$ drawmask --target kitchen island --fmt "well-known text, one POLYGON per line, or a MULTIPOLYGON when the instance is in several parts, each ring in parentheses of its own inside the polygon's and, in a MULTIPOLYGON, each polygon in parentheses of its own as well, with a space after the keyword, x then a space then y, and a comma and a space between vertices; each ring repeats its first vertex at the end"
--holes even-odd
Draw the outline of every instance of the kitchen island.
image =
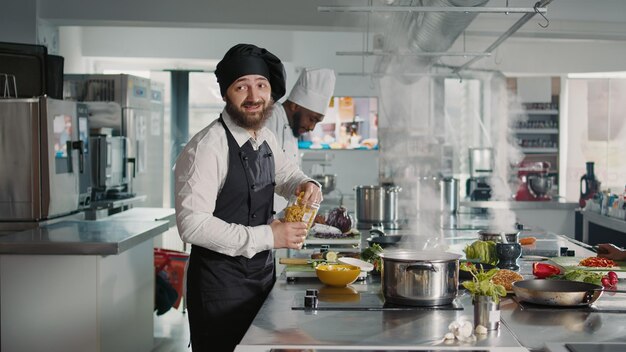
POLYGON ((495 214, 508 211, 513 212, 516 217, 516 221, 527 227, 534 229, 540 229, 574 238, 575 230, 575 210, 579 207, 578 202, 569 202, 560 198, 549 201, 524 201, 506 200, 472 201, 466 200, 460 202, 461 211, 481 209, 495 214))
POLYGON ((0 350, 16 352, 53 351, 63 352, 110 351, 151 351, 153 344, 154 275, 152 238, 168 229, 168 221, 136 221, 62 221, 0 237, 0 316, 1 343, 0 350))
MULTIPOLYGON (((471 297, 461 289, 451 309, 417 309, 383 306, 380 290, 380 277, 370 275, 366 280, 352 284, 349 289, 327 296, 328 303, 320 298, 318 309, 304 309, 302 300, 306 289, 328 290, 316 279, 299 279, 295 282, 287 282, 284 278, 280 278, 236 351, 259 351, 350 350, 370 351, 375 350, 433 351, 454 350, 489 351, 547 351, 546 344, 560 347, 562 342, 609 342, 626 343, 626 329, 623 325, 620 304, 626 309, 626 300, 615 295, 600 307, 600 303, 605 301, 605 295, 591 308, 560 309, 556 308, 532 309, 527 306, 523 309, 510 295, 501 302, 501 327, 472 343, 446 342, 443 338, 448 331, 449 324, 458 319, 473 320, 471 297), (616 301, 619 308, 611 307, 616 301)), ((532 277, 532 262, 542 259, 532 255, 533 252, 546 252, 545 246, 563 246, 575 250, 577 256, 591 256, 596 254, 569 241, 566 237, 544 232, 535 233, 525 232, 522 237, 533 235, 538 239, 535 245, 526 248, 525 257, 519 260, 521 275, 532 277)), ((449 230, 443 232, 443 239, 449 246, 449 251, 460 253, 465 245, 478 238, 475 231, 449 230)))

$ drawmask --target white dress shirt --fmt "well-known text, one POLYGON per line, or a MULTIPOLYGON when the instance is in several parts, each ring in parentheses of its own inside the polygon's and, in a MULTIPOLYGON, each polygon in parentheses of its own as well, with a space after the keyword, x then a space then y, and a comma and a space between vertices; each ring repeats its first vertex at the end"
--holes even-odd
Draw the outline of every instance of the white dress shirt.
MULTIPOLYGON (((224 184, 228 170, 229 148, 225 131, 220 121, 216 120, 192 138, 178 157, 175 168, 175 202, 177 226, 181 239, 185 242, 204 247, 220 253, 232 256, 240 255, 250 258, 259 252, 273 248, 274 240, 270 226, 264 225, 253 227, 230 223, 213 216, 217 198, 224 184)), ((224 109, 221 116, 240 147, 249 140, 256 151, 265 140, 273 151, 275 165, 275 192, 282 196, 288 197, 294 193, 298 185, 306 181, 313 181, 301 172, 297 165, 287 158, 272 133, 265 127, 256 132, 256 140, 244 129, 236 125, 224 109)))
MULTIPOLYGON (((298 139, 293 136, 292 130, 287 117, 286 112, 282 104, 276 104, 271 115, 268 119, 265 125, 275 135, 279 145, 285 154, 287 158, 294 162, 296 165, 300 166, 300 160, 298 148, 298 139)), ((287 199, 275 194, 274 199, 274 211, 277 213, 281 212, 288 204, 287 199)))
POLYGON ((294 136, 283 106, 280 104, 276 104, 271 115, 268 119, 265 125, 269 130, 273 132, 276 137, 278 144, 288 158, 298 165, 300 164, 300 159, 298 149, 298 139, 294 136))

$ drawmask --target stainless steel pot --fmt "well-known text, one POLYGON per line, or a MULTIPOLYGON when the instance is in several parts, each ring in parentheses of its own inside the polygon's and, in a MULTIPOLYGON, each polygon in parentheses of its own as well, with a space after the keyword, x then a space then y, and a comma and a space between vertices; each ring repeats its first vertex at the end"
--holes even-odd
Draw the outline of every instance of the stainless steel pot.
POLYGON ((398 194, 402 189, 397 186, 383 186, 371 185, 365 186, 355 186, 356 196, 356 218, 358 227, 365 228, 372 224, 381 224, 386 228, 396 228, 399 222, 398 209, 398 194))
POLYGON ((324 195, 329 193, 333 191, 335 189, 336 185, 336 181, 337 175, 333 174, 319 174, 311 176, 311 178, 320 183, 322 187, 322 191, 324 195))
POLYGON ((459 261, 460 255, 444 252, 397 250, 390 250, 381 254, 382 262, 382 289, 386 302, 403 305, 420 306, 433 306, 450 304, 457 297, 459 280, 459 261))

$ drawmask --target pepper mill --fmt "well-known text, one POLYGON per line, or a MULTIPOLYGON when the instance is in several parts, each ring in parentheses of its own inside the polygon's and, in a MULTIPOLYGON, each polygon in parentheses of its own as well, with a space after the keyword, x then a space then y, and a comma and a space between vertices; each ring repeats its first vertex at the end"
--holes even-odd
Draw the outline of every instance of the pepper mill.
POLYGON ((521 244, 517 242, 511 243, 496 243, 496 253, 499 261, 497 267, 501 269, 506 269, 515 271, 519 271, 519 265, 517 265, 517 259, 521 256, 522 250, 521 244))

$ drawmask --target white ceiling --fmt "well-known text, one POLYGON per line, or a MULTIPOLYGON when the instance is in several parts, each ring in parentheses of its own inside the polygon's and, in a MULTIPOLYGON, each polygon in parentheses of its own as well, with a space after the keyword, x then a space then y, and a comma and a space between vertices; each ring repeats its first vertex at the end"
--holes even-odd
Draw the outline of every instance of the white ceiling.
MULTIPOLYGON (((62 25, 202 27, 215 28, 254 28, 296 30, 354 30, 363 31, 368 28, 373 31, 383 30, 388 24, 380 14, 319 12, 318 6, 365 6, 369 4, 376 6, 393 1, 397 4, 419 4, 419 0, 217 0, 111 0, 107 1, 85 0, 40 0, 38 7, 39 18, 54 24, 62 25)), ((623 40, 626 36, 626 0, 554 0, 548 6, 549 29, 528 25, 523 27, 520 35, 534 33, 538 36, 561 38, 587 38, 590 34, 592 39, 616 39, 623 40)), ((480 14, 468 30, 468 34, 483 35, 507 28, 522 15, 480 14)), ((491 0, 487 6, 502 7, 508 5, 512 7, 532 7, 536 0, 491 0)))

